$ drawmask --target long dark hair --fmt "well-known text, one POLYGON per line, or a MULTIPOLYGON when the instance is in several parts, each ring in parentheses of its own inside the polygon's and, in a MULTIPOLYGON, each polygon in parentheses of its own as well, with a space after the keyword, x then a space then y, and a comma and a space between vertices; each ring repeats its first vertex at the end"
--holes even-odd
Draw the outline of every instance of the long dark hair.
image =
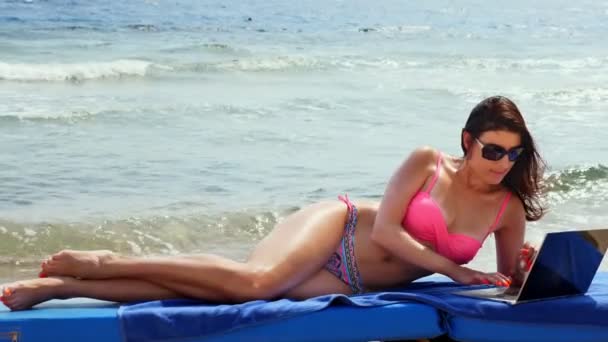
MULTIPOLYGON (((494 96, 483 100, 473 108, 463 130, 477 138, 485 131, 502 130, 518 133, 521 137, 521 143, 525 150, 502 181, 502 185, 518 196, 522 200, 526 215, 527 221, 535 221, 541 218, 546 211, 541 202, 543 174, 546 164, 539 154, 533 139, 519 110, 515 104, 507 98, 502 96, 494 96)), ((461 145, 463 152, 467 153, 464 142, 464 133, 461 137, 461 145)))

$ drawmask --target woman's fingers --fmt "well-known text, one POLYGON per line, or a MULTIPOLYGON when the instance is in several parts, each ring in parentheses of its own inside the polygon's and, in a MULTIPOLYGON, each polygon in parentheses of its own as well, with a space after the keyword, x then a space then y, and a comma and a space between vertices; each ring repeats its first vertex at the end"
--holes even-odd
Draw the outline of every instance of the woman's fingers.
POLYGON ((511 279, 500 273, 496 273, 496 277, 498 280, 496 284, 498 286, 503 286, 507 287, 510 286, 511 282, 511 279))
POLYGON ((503 286, 510 286, 511 282, 512 284, 512 280, 511 278, 504 275, 500 273, 497 273, 498 277, 501 279, 502 285, 503 286))
POLYGON ((487 273, 468 269, 469 276, 467 280, 463 279, 463 283, 468 284, 483 284, 507 287, 511 285, 512 281, 510 277, 506 276, 501 273, 497 272, 493 273, 487 273))
POLYGON ((529 271, 536 256, 536 248, 533 246, 528 242, 526 242, 523 246, 520 251, 519 260, 519 268, 527 272, 528 271, 529 271))
POLYGON ((481 275, 479 282, 479 283, 484 284, 509 287, 512 282, 510 278, 503 275, 499 273, 486 273, 481 275))

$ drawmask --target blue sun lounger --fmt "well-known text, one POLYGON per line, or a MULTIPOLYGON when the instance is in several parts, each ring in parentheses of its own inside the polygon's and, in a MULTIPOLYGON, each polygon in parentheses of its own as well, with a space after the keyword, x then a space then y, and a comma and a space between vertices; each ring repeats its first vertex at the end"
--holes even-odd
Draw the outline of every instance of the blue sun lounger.
MULTIPOLYGON (((413 339, 438 336, 443 334, 439 313, 429 305, 407 302, 373 307, 357 307, 346 305, 340 305, 322 310, 300 314, 287 318, 278 317, 271 321, 252 324, 236 329, 230 329, 201 337, 183 336, 183 332, 176 328, 174 337, 160 336, 154 339, 154 325, 142 328, 150 333, 141 337, 141 341, 202 341, 221 342, 250 341, 283 341, 287 342, 308 341, 356 341, 413 339)), ((108 342, 138 339, 132 334, 123 334, 118 314, 119 306, 114 303, 82 299, 73 299, 65 301, 50 301, 31 310, 10 313, 4 306, 0 310, 0 341, 30 342, 49 341, 65 341, 108 342)))
POLYGON ((213 305, 190 301, 156 301, 119 306, 114 303, 82 299, 46 302, 29 311, 11 312, 0 306, 0 341, 23 341, 30 342, 59 340, 95 342, 128 341, 210 341, 214 342, 253 341, 346 341, 393 340, 431 338, 446 334, 457 341, 608 341, 608 273, 598 273, 587 295, 518 305, 512 308, 506 304, 451 295, 451 292, 468 288, 438 277, 415 283, 410 287, 393 291, 348 297, 339 295, 325 296, 305 301, 257 301, 236 305, 213 305))

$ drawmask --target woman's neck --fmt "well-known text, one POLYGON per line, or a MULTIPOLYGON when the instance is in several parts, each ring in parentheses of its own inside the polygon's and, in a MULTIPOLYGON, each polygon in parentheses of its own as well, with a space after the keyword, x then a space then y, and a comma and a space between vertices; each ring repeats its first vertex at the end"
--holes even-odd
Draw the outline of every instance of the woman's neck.
POLYGON ((466 157, 462 158, 459 158, 459 162, 455 175, 455 181, 463 186, 467 189, 474 192, 485 195, 492 194, 496 193, 502 189, 502 184, 489 184, 483 181, 474 171, 470 166, 467 161, 466 157))

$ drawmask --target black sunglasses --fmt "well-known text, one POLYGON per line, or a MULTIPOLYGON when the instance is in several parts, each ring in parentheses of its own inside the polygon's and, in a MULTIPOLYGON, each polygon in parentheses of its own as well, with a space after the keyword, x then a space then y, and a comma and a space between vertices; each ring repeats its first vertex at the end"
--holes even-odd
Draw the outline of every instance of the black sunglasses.
POLYGON ((503 147, 498 145, 489 143, 487 144, 482 143, 478 138, 475 138, 476 142, 482 147, 482 157, 488 160, 495 161, 501 160, 507 154, 509 161, 514 162, 520 157, 524 150, 524 147, 520 146, 511 148, 512 149, 507 150, 503 147))

